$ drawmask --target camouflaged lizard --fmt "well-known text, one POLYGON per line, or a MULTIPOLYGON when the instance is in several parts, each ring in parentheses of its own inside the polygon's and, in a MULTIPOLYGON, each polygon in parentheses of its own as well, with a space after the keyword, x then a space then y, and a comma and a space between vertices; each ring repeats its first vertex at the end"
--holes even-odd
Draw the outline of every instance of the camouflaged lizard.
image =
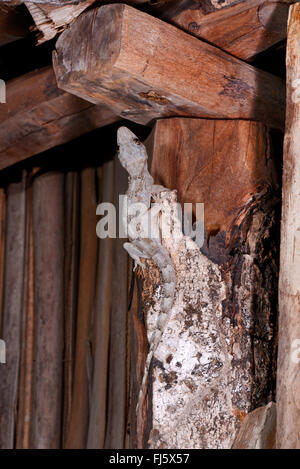
POLYGON ((145 147, 131 131, 125 127, 119 127, 117 135, 117 140, 119 151, 118 156, 122 165, 129 174, 129 185, 126 194, 127 205, 123 209, 122 217, 123 223, 127 230, 129 242, 124 243, 124 247, 135 263, 134 271, 138 264, 143 270, 145 266, 140 259, 152 259, 159 269, 161 274, 161 298, 160 310, 155 329, 151 337, 137 407, 137 413, 146 391, 146 386, 150 365, 155 351, 161 339, 163 332, 168 321, 174 300, 176 279, 172 261, 167 251, 162 244, 160 217, 162 209, 161 202, 172 192, 162 186, 155 185, 152 177, 149 173, 147 165, 148 159, 145 147), (151 200, 155 202, 151 207, 151 200))

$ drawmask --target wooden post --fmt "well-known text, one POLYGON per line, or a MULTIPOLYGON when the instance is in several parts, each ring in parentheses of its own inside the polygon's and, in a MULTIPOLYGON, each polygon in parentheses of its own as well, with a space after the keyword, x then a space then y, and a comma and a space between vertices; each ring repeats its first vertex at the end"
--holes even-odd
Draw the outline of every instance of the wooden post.
MULTIPOLYGON (((152 173, 156 181, 171 189, 177 189, 180 202, 204 203, 205 240, 202 247, 190 249, 166 241, 166 246, 175 266, 177 282, 177 292, 172 314, 153 361, 147 400, 138 418, 136 426, 136 445, 142 447, 147 441, 151 448, 230 448, 243 419, 247 413, 273 400, 275 391, 274 356, 275 325, 277 296, 276 291, 277 270, 276 257, 275 191, 277 184, 272 159, 268 130, 263 124, 241 121, 222 121, 174 118, 157 121, 148 143, 152 151, 152 173)), ((159 306, 159 274, 152 263, 147 263, 147 268, 141 274, 144 280, 140 306, 151 331, 152 318, 159 306)), ((137 336, 141 336, 137 322, 135 326, 137 336)), ((138 358, 146 351, 140 350, 138 358)))
POLYGON ((300 370, 299 355, 300 343, 300 196, 300 135, 299 130, 300 108, 300 3, 291 6, 288 27, 287 64, 287 98, 286 129, 284 147, 283 176, 283 191, 280 260, 279 299, 279 341, 277 383, 277 448, 300 449, 300 370))
POLYGON ((267 73, 261 71, 204 42, 172 26, 124 4, 115 4, 101 7, 83 14, 58 39, 54 56, 54 67, 59 87, 78 96, 96 104, 105 103, 118 115, 138 123, 148 124, 152 119, 167 116, 185 116, 258 120, 276 127, 282 127, 284 122, 284 86, 281 80, 267 73))

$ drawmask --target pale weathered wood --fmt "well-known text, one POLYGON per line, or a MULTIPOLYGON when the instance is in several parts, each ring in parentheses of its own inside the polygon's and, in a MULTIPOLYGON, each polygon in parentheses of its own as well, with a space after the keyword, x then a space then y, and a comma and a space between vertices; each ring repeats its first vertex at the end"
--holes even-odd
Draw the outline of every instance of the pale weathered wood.
POLYGON ((34 298, 35 316, 34 381, 31 428, 31 442, 30 447, 34 449, 55 449, 60 447, 62 423, 62 389, 63 367, 63 323, 64 299, 64 174, 55 171, 36 175, 33 184, 33 225, 34 259, 34 298))
POLYGON ((187 34, 168 24, 126 5, 107 5, 81 15, 71 27, 61 35, 57 42, 54 57, 54 66, 59 87, 77 95, 94 103, 102 102, 108 105, 120 116, 139 123, 148 123, 154 118, 173 115, 224 118, 238 118, 260 120, 272 126, 282 127, 284 120, 284 87, 281 80, 240 61, 226 53, 187 34))
MULTIPOLYGON (((263 124, 241 121, 220 121, 176 118, 157 121, 152 136, 152 173, 157 183, 162 183, 171 189, 177 189, 180 202, 204 203, 205 240, 201 249, 174 252, 176 242, 169 243, 167 247, 175 265, 177 284, 177 294, 172 314, 153 361, 147 400, 136 428, 140 431, 135 436, 140 445, 149 440, 150 448, 230 448, 242 421, 246 414, 274 399, 275 387, 274 364, 275 348, 275 319, 277 308, 276 221, 275 212, 277 180, 274 173, 268 131, 263 124)), ((147 327, 151 326, 151 314, 159 305, 159 273, 149 262, 142 274, 144 281, 140 309, 148 318, 147 327)))
POLYGON ((104 106, 92 106, 88 103, 58 89, 53 71, 50 66, 15 79, 7 83, 7 95, 6 104, 0 104, 0 170, 31 156, 40 153, 53 147, 67 142, 96 128, 104 126, 117 120, 113 113, 104 106))
POLYGON ((201 8, 195 8, 195 2, 192 0, 182 0, 181 2, 171 3, 161 13, 161 18, 200 38, 204 39, 216 45, 235 56, 244 59, 250 59, 257 54, 282 40, 286 37, 287 21, 289 5, 290 1, 284 2, 276 0, 272 2, 252 1, 243 2, 226 9, 216 11, 210 14, 205 14, 201 8))
POLYGON ((288 449, 300 449, 300 367, 299 363, 300 335, 300 217, 300 162, 299 158, 300 148, 299 122, 300 116, 300 94, 299 90, 300 76, 300 4, 298 3, 291 7, 288 27, 287 62, 287 106, 283 166, 283 196, 281 230, 279 296, 279 340, 277 386, 277 448, 288 449))
MULTIPOLYGON (((25 1, 26 6, 31 14, 36 26, 39 31, 38 38, 38 43, 40 44, 55 37, 59 33, 68 27, 68 25, 74 21, 80 14, 94 3, 100 4, 110 3, 110 0, 100 0, 100 2, 96 0, 81 0, 79 3, 75 1, 61 2, 61 4, 48 1, 35 2, 34 0, 25 1)), ((128 0, 122 3, 135 4, 144 3, 148 0, 128 0)))
POLYGON ((246 415, 232 447, 232 449, 275 449, 276 431, 276 404, 271 401, 268 405, 258 408, 246 415))
POLYGON ((1 421, 0 430, 0 449, 12 449, 14 446, 14 440, 16 428, 15 413, 18 398, 21 346, 23 307, 24 260, 25 256, 25 172, 21 182, 11 183, 8 187, 7 194, 6 217, 5 254, 3 309, 2 339, 6 341, 6 364, 0 364, 0 417, 1 421))

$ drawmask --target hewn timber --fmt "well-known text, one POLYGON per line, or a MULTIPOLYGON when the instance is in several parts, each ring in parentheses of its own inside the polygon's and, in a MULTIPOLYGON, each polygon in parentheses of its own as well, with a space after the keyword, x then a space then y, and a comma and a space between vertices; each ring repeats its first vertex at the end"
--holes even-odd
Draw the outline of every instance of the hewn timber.
MULTIPOLYGON (((136 431, 132 443, 138 442, 139 448, 147 442, 153 448, 230 448, 243 419, 247 413, 274 400, 275 384, 275 370, 274 363, 277 301, 276 226, 275 210, 277 182, 272 160, 268 130, 263 124, 251 122, 175 118, 158 120, 149 141, 149 146, 152 150, 152 173, 156 182, 177 190, 180 202, 204 203, 204 243, 202 247, 186 248, 177 245, 179 240, 165 243, 175 266, 177 282, 177 293, 170 320, 153 360, 147 399, 132 431, 136 431)), ((144 314, 148 334, 150 334, 153 315, 159 308, 159 274, 153 263, 146 261, 146 268, 140 273, 144 281, 140 301, 140 315, 144 314)), ((142 333, 138 330, 143 324, 140 316, 140 327, 136 319, 135 330, 140 339, 138 345, 143 346, 142 333)), ((135 363, 145 354, 146 349, 137 351, 135 363)), ((132 395, 131 407, 135 409, 137 395, 132 395)))
POLYGON ((115 4, 104 6, 81 15, 58 39, 54 56, 54 66, 59 87, 67 91, 96 104, 105 103, 119 116, 145 125, 155 118, 180 115, 179 116, 243 119, 250 119, 264 122, 271 126, 283 128, 284 122, 284 86, 281 80, 267 73, 263 72, 200 40, 160 20, 126 5, 115 4))
POLYGON ((300 162, 299 158, 300 148, 299 122, 300 116, 300 4, 298 3, 291 7, 288 25, 287 63, 287 106, 283 164, 283 194, 281 232, 279 293, 279 340, 277 386, 277 448, 284 449, 300 449, 300 443, 300 306, 300 196, 300 162))
POLYGON ((94 129, 112 123, 118 119, 112 112, 103 105, 95 106, 58 89, 52 67, 47 67, 22 76, 7 83, 7 89, 6 104, 0 104, 0 169, 4 168, 34 155, 71 140, 94 129))
POLYGON ((182 1, 170 3, 159 12, 161 18, 202 39, 206 40, 237 57, 241 58, 245 60, 250 59, 260 52, 283 40, 286 36, 287 22, 290 1, 283 2, 276 0, 272 2, 264 1, 252 0, 234 5, 230 8, 218 10, 210 14, 205 14, 203 8, 196 8, 194 0, 180 0, 182 1))

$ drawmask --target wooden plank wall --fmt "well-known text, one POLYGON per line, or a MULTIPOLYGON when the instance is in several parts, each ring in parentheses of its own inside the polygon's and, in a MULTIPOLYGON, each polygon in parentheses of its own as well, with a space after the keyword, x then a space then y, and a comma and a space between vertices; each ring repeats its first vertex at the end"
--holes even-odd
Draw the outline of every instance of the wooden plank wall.
MULTIPOLYGON (((109 138, 112 149, 100 149, 92 162, 80 162, 75 168, 73 162, 64 162, 66 167, 52 163, 50 167, 40 167, 34 162, 18 178, 16 169, 12 173, 16 179, 0 188, 0 266, 0 288, 3 292, 3 307, 0 311, 0 337, 6 340, 10 359, 7 364, 0 364, 0 409, 1 415, 0 448, 122 448, 125 444, 127 421, 127 314, 128 300, 127 277, 127 255, 122 246, 123 239, 99 239, 96 234, 96 206, 101 201, 118 201, 118 195, 126 190, 127 176, 113 159, 114 141, 109 138)), ((49 159, 59 159, 60 152, 66 154, 72 150, 67 146, 47 152, 49 159)))

